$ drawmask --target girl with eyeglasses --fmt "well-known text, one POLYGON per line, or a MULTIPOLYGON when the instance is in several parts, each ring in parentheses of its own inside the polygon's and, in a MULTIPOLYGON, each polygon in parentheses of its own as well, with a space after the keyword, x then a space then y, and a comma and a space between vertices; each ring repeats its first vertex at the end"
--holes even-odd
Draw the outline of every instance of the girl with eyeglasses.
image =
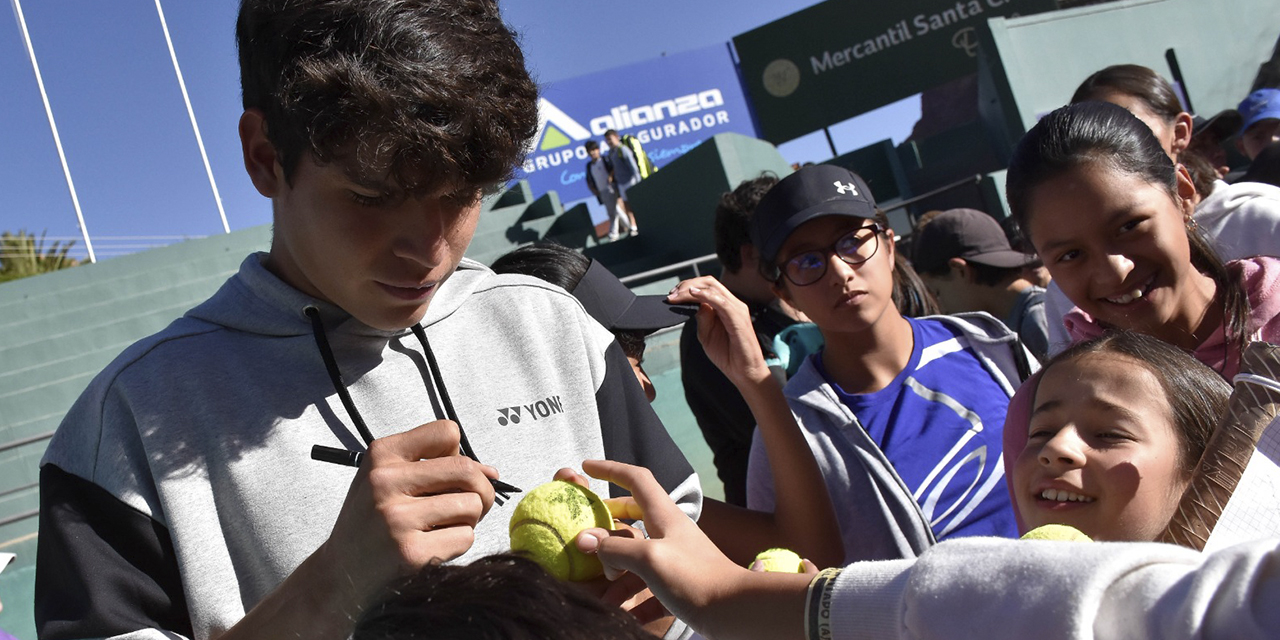
MULTIPOLYGON (((821 469, 839 521, 846 561, 915 557, 940 539, 964 536, 1017 536, 1005 482, 1000 439, 1009 396, 1037 365, 1013 332, 985 312, 908 319, 893 305, 895 237, 862 179, 844 168, 822 165, 803 168, 780 182, 762 200, 752 216, 752 237, 765 277, 775 282, 775 294, 811 318, 822 334, 826 346, 806 360, 785 387, 785 396, 821 469)), ((773 466, 757 432, 748 472, 748 508, 768 511, 794 497, 774 488, 790 470, 773 466)), ((728 294, 712 277, 683 281, 668 298, 672 302, 702 302, 698 324, 714 327, 718 319, 707 299, 728 294)))

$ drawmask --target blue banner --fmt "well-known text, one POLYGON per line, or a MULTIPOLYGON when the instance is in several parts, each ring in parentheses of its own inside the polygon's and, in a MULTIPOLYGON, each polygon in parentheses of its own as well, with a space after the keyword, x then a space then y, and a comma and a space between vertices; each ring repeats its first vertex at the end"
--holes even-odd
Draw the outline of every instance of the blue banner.
POLYGON ((544 87, 539 104, 539 130, 523 167, 517 171, 517 178, 528 180, 535 197, 554 189, 565 204, 592 197, 584 181, 588 156, 582 143, 594 138, 605 151, 604 132, 611 129, 637 137, 657 168, 667 164, 715 134, 731 132, 757 137, 749 114, 747 102, 727 46, 719 45, 676 54, 559 82, 544 87))

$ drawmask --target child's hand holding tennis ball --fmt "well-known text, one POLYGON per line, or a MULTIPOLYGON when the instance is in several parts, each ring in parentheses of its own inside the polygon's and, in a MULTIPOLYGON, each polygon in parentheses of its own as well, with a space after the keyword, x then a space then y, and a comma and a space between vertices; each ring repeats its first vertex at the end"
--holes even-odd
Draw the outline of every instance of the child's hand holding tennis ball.
POLYGON ((600 558, 606 576, 612 579, 629 572, 639 576, 670 611, 707 637, 775 638, 788 637, 803 626, 805 592, 813 575, 751 571, 729 560, 675 504, 647 469, 617 462, 588 460, 583 463, 585 473, 629 489, 634 497, 605 500, 615 517, 626 520, 643 519, 650 539, 635 539, 613 534, 606 527, 590 528, 577 535, 577 549, 600 558))
POLYGON ((558 579, 578 582, 597 577, 603 573, 600 561, 593 555, 586 555, 573 544, 579 532, 592 527, 613 530, 613 518, 603 501, 591 490, 574 483, 561 480, 553 480, 529 491, 515 508, 510 523, 510 538, 512 551, 532 559, 558 579))

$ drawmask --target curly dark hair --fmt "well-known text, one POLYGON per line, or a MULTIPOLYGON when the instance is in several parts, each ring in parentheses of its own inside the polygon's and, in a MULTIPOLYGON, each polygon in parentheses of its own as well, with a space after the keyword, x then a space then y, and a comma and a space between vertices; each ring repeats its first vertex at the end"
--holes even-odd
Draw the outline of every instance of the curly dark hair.
POLYGON ((537 89, 528 72, 514 33, 504 24, 493 0, 242 0, 236 28, 244 108, 263 111, 268 138, 277 151, 286 177, 291 177, 303 153, 310 153, 319 164, 342 160, 367 178, 390 179, 407 192, 430 193, 446 188, 488 187, 507 180, 521 160, 537 126, 537 89))
POLYGON ((735 273, 742 268, 741 245, 751 245, 750 230, 750 216, 760 200, 779 180, 777 176, 768 171, 755 178, 741 182, 733 191, 723 193, 715 209, 714 228, 715 250, 720 261, 725 269, 735 273))
POLYGON ((427 565, 420 573, 391 587, 385 596, 364 612, 356 623, 352 640, 634 640, 653 640, 635 619, 617 607, 607 605, 582 587, 556 579, 531 560, 513 555, 494 555, 477 560, 469 565, 427 565))

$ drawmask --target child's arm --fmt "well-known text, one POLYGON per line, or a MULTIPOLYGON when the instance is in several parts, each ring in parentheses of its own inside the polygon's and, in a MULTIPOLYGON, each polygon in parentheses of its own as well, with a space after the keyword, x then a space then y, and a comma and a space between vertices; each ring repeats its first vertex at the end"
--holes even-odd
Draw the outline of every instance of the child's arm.
POLYGON ((744 640, 804 638, 805 620, 822 611, 820 629, 811 629, 808 637, 826 637, 838 640, 911 638, 915 640, 982 638, 993 640, 1036 638, 1280 638, 1280 553, 1276 539, 1254 541, 1206 555, 1173 544, 1027 541, 994 538, 966 538, 939 543, 917 559, 854 563, 845 568, 816 599, 808 594, 812 575, 749 572, 726 559, 641 468, 604 461, 584 461, 585 472, 630 488, 634 497, 610 500, 610 507, 618 517, 643 518, 651 540, 619 538, 602 529, 587 529, 575 540, 581 550, 598 554, 610 578, 624 571, 639 575, 671 611, 704 635, 744 640))
POLYGON ((743 397, 756 420, 772 467, 786 472, 775 474, 777 506, 774 514, 753 511, 707 500, 700 524, 721 549, 736 561, 747 562, 763 549, 780 546, 788 547, 822 567, 843 564, 843 547, 836 518, 822 474, 776 380, 764 360, 747 307, 713 277, 702 277, 679 283, 667 298, 674 303, 700 303, 697 319, 699 339, 712 362, 731 380, 743 397))
POLYGON ((629 572, 641 577, 668 610, 707 637, 779 639, 800 637, 803 627, 804 597, 812 575, 751 572, 723 555, 690 518, 678 509, 645 468, 613 462, 588 460, 582 464, 586 473, 630 489, 634 498, 607 499, 616 518, 644 519, 649 540, 615 536, 603 529, 589 529, 578 536, 577 545, 586 553, 598 553, 610 580, 629 572))

